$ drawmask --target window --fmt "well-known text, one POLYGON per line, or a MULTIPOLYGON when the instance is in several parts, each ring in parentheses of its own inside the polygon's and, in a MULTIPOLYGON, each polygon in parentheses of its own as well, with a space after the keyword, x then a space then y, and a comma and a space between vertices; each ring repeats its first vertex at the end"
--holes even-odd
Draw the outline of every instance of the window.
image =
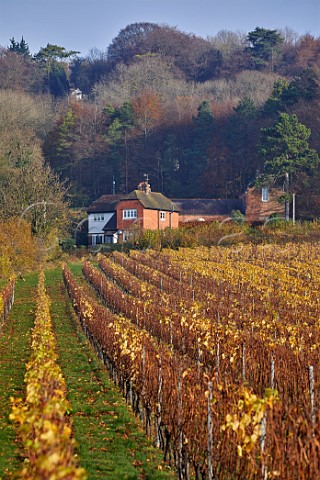
POLYGON ((261 198, 262 202, 268 202, 269 200, 269 192, 268 188, 262 188, 262 196, 261 198))
POLYGON ((95 214, 94 217, 94 221, 104 221, 104 214, 95 214))
POLYGON ((98 245, 103 243, 103 235, 93 235, 92 240, 92 245, 98 245))
POLYGON ((162 211, 160 211, 160 220, 164 221, 166 218, 166 212, 162 211))
POLYGON ((136 219, 137 217, 137 210, 135 209, 125 209, 127 210, 123 210, 123 219, 136 219))

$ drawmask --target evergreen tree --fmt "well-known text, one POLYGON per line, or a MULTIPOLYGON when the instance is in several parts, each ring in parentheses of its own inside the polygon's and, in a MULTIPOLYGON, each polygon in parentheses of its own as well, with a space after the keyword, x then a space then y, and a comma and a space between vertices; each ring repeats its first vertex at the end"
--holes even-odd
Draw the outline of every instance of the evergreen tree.
POLYGON ((319 98, 320 94, 320 73, 312 69, 308 68, 303 70, 300 74, 293 79, 289 86, 287 95, 290 99, 292 103, 297 102, 300 100, 311 101, 314 99, 319 98))
POLYGON ((246 98, 241 98, 238 104, 234 109, 235 115, 236 118, 242 120, 249 120, 253 119, 256 115, 257 113, 257 109, 253 101, 250 97, 244 97, 246 98))
POLYGON ((306 69, 301 72, 301 74, 293 79, 289 84, 285 79, 281 78, 276 80, 271 97, 266 102, 264 108, 264 112, 269 115, 279 114, 291 106, 302 100, 308 102, 320 97, 320 76, 314 71, 310 69, 306 69))
POLYGON ((264 166, 264 170, 265 174, 270 175, 277 179, 282 178, 286 173, 290 175, 292 180, 296 180, 300 172, 306 173, 310 175, 315 172, 320 160, 317 152, 309 147, 309 138, 311 134, 311 130, 304 125, 298 122, 298 118, 295 114, 291 115, 282 112, 273 127, 266 128, 261 130, 261 141, 258 150, 265 161, 264 166))
POLYGON ((33 58, 45 69, 47 78, 46 79, 46 86, 50 93, 57 97, 61 97, 68 93, 69 89, 69 82, 67 74, 68 68, 64 61, 80 52, 74 51, 68 51, 63 47, 51 44, 47 44, 47 47, 42 47, 38 53, 33 58))
POLYGON ((277 30, 271 30, 259 27, 256 27, 256 29, 248 34, 247 39, 249 43, 248 52, 250 53, 253 64, 255 68, 260 69, 267 65, 271 65, 271 71, 273 71, 274 61, 279 50, 279 46, 283 43, 283 39, 279 33, 277 33, 277 30))
POLYGON ((272 93, 270 97, 266 102, 264 106, 264 112, 268 115, 275 115, 273 114, 279 115, 279 113, 283 112, 286 106, 286 101, 288 90, 288 83, 285 79, 281 78, 276 80, 274 84, 272 93))
POLYGON ((30 52, 28 44, 27 44, 22 35, 21 41, 20 42, 16 42, 14 38, 10 39, 10 45, 8 48, 8 50, 16 53, 23 56, 30 56, 30 52))

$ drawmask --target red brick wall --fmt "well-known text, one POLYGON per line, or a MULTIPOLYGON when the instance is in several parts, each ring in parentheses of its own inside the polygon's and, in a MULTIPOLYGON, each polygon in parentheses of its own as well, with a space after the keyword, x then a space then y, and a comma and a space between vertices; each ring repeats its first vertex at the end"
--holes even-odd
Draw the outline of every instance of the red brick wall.
POLYGON ((179 214, 176 212, 165 212, 165 220, 160 220, 160 211, 148 209, 144 209, 141 203, 137 200, 124 200, 118 203, 117 210, 117 228, 120 230, 127 230, 132 228, 136 225, 140 225, 143 229, 147 229, 154 230, 168 228, 177 228, 179 221, 179 214), (127 209, 137 209, 137 219, 123 219, 123 210, 127 209))
POLYGON ((134 227, 134 225, 142 225, 143 213, 143 208, 141 204, 138 200, 132 200, 128 201, 122 200, 124 201, 120 201, 116 208, 117 216, 117 229, 122 230, 127 230, 134 227), (137 209, 137 219, 123 219, 123 211, 128 209, 137 209))
POLYGON ((158 210, 153 210, 145 209, 143 213, 143 223, 142 225, 144 229, 148 229, 153 230, 160 229, 159 214, 158 210))
POLYGON ((246 209, 246 220, 251 223, 252 222, 262 222, 268 219, 272 214, 277 213, 280 217, 284 217, 284 205, 279 203, 278 199, 283 193, 282 189, 272 188, 274 189, 269 189, 269 201, 265 202, 262 202, 262 193, 261 188, 249 188, 246 193, 245 197, 246 209))
POLYGON ((179 221, 179 215, 177 212, 173 212, 165 211, 165 219, 160 219, 160 211, 156 210, 145 209, 143 215, 143 228, 153 230, 157 229, 161 230, 167 228, 177 228, 179 221))

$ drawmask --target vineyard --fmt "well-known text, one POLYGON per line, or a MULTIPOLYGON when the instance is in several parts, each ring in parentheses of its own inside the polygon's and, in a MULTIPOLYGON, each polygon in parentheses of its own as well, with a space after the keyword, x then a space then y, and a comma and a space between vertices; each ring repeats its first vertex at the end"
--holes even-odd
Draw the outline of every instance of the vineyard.
POLYGON ((63 276, 66 287, 86 334, 144 425, 146 432, 164 452, 166 460, 176 467, 180 479, 198 478, 217 479, 305 479, 318 478, 320 473, 319 454, 319 326, 320 301, 319 294, 320 262, 318 258, 319 244, 306 244, 269 245, 240 245, 237 249, 219 247, 141 252, 131 251, 129 256, 116 251, 110 256, 98 255, 98 262, 85 261, 82 268, 85 282, 72 274, 68 267, 64 268, 63 276))
MULTIPOLYGON (((114 386, 102 362, 96 357, 77 320, 63 285, 61 267, 41 273, 33 272, 19 277, 16 282, 1 281, 0 299, 3 310, 0 334, 0 365, 1 369, 0 384, 0 479, 7 480, 14 478, 27 479, 63 479, 88 478, 92 480, 105 479, 129 479, 151 478, 156 480, 173 478, 174 473, 168 465, 163 462, 161 451, 153 447, 131 410, 127 406, 118 388, 114 386)), ((81 273, 81 265, 71 265, 72 270, 81 273)))
POLYGON ((288 243, 284 245, 240 245, 232 247, 201 247, 177 250, 114 252, 108 255, 99 254, 77 265, 73 264, 51 272, 35 274, 31 285, 23 279, 2 282, 0 293, 0 334, 1 362, 0 399, 3 408, 0 433, 0 478, 11 478, 13 471, 21 478, 171 478, 175 470, 180 480, 285 479, 308 480, 320 477, 319 442, 320 373, 319 356, 320 301, 319 296, 320 264, 318 243, 288 243), (157 451, 144 441, 127 415, 112 390, 119 387, 153 445, 163 450, 164 465, 157 451), (112 387, 109 379, 105 367, 117 387, 112 387), (92 359, 93 347, 97 353, 97 359, 92 359), (13 425, 17 441, 13 441, 13 425))
POLYGON ((39 279, 35 324, 32 334, 32 354, 27 365, 27 372, 25 376, 26 388, 26 400, 19 398, 12 398, 12 412, 9 418, 18 424, 18 431, 24 446, 26 460, 24 466, 19 474, 19 478, 27 479, 46 478, 69 478, 85 480, 87 478, 85 470, 77 467, 73 451, 74 440, 72 438, 72 430, 66 414, 71 407, 66 397, 66 385, 60 368, 57 362, 56 344, 50 312, 50 300, 45 291, 43 271, 39 279))

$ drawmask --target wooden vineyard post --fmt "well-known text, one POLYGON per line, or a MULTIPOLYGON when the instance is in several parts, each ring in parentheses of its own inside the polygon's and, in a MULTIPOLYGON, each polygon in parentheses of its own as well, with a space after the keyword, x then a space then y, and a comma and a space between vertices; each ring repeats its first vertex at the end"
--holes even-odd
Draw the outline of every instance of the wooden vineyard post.
MULTIPOLYGON (((267 411, 265 411, 260 425, 261 430, 260 437, 261 456, 262 470, 262 480, 267 480, 268 476, 268 471, 264 454, 266 440, 267 430, 267 411)), ((274 390, 275 382, 275 365, 274 356, 272 352, 271 354, 270 367, 271 374, 270 375, 270 386, 272 390, 274 390)))
POLYGON ((260 426, 261 430, 260 437, 261 457, 262 471, 262 480, 267 480, 268 475, 267 472, 267 466, 265 462, 264 453, 266 439, 267 421, 267 413, 265 410, 260 426))
POLYGON ((313 437, 315 433, 315 422, 316 420, 314 403, 314 368, 313 366, 309 366, 309 389, 310 393, 311 413, 311 419, 313 431, 313 437))
POLYGON ((181 382, 182 382, 180 369, 179 368, 178 376, 177 395, 178 417, 178 430, 179 434, 178 447, 178 468, 179 480, 181 480, 185 477, 183 477, 182 454, 183 441, 182 426, 182 409, 181 388, 181 382))
POLYGON ((161 417, 162 395, 162 382, 163 384, 162 375, 162 366, 161 359, 159 356, 158 363, 158 388, 157 397, 156 418, 155 424, 156 426, 156 447, 159 448, 164 449, 164 445, 161 427, 161 417))
POLYGON ((220 343, 218 340, 217 344, 216 357, 216 373, 217 377, 219 376, 220 362, 220 343))
POLYGON ((246 378, 246 346, 244 342, 242 350, 242 379, 245 380, 246 378))
POLYGON ((198 373, 198 377, 200 377, 201 367, 201 357, 200 340, 198 336, 197 339, 197 348, 198 354, 197 359, 198 373))
MULTIPOLYGON (((219 334, 217 337, 217 342, 216 359, 216 375, 217 379, 219 377, 220 361, 220 347, 219 334)), ((217 323, 218 321, 218 326, 220 326, 220 314, 218 311, 217 323)))
POLYGON ((182 384, 183 376, 179 367, 178 376, 177 395, 178 417, 177 421, 178 431, 179 436, 178 439, 177 465, 178 469, 179 480, 189 480, 189 470, 188 461, 185 454, 184 449, 183 440, 182 417, 182 411, 183 407, 182 402, 182 384))
POLYGON ((146 391, 145 385, 146 381, 145 376, 145 345, 143 345, 142 348, 142 391, 141 389, 142 404, 140 414, 141 421, 146 427, 145 418, 145 389, 146 391))
POLYGON ((213 471, 212 457, 213 443, 213 423, 212 418, 211 407, 213 399, 213 384, 211 380, 209 380, 208 383, 208 405, 207 403, 208 409, 208 455, 207 459, 208 463, 208 480, 214 480, 213 471))
POLYGON ((275 390, 274 389, 274 384, 275 370, 275 366, 273 352, 271 355, 271 376, 270 383, 271 389, 275 390))

